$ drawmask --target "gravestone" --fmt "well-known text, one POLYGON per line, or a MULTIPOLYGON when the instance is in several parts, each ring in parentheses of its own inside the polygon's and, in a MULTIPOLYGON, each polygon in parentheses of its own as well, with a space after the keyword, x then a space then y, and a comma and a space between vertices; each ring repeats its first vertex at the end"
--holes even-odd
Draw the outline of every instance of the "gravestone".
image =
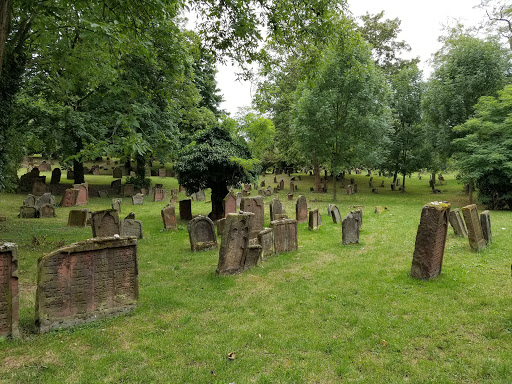
POLYGON ((143 205, 144 203, 144 195, 139 193, 138 193, 133 196, 132 197, 132 204, 135 205, 143 205))
POLYGON ((358 221, 358 216, 353 214, 355 213, 350 211, 342 222, 342 241, 343 245, 354 244, 359 244, 359 235, 360 227, 358 221))
POLYGON ((33 180, 32 189, 32 194, 37 195, 41 195, 45 193, 49 190, 48 186, 40 179, 39 178, 33 180))
POLYGON ((203 190, 199 190, 199 191, 193 194, 192 195, 193 200, 198 201, 205 201, 205 194, 203 190))
POLYGON ((111 182, 111 188, 117 192, 115 193, 120 193, 120 192, 122 185, 122 181, 119 179, 111 182))
POLYGON ((331 208, 331 213, 332 219, 334 224, 339 224, 342 222, 341 215, 339 209, 336 205, 333 205, 331 208))
POLYGON ((483 236, 486 241, 487 244, 490 244, 492 241, 491 224, 490 217, 490 213, 487 209, 480 214, 480 219, 482 230, 483 236))
POLYGON ((48 204, 54 206, 56 205, 56 201, 55 196, 54 196, 50 193, 45 193, 37 199, 36 204, 35 204, 38 209, 40 209, 41 206, 45 204, 48 204))
POLYGON ((358 185, 357 183, 353 185, 353 193, 357 193, 358 191, 358 185))
POLYGON ((292 195, 295 190, 295 184, 292 180, 290 183, 290 193, 292 193, 292 195))
POLYGON ((262 196, 256 196, 254 197, 248 197, 242 198, 240 207, 241 211, 253 213, 254 217, 252 218, 253 222, 251 226, 252 230, 250 234, 250 239, 253 239, 257 237, 259 232, 264 229, 264 202, 262 196))
POLYGON ((123 219, 120 224, 120 236, 125 237, 133 236, 139 239, 142 239, 143 237, 142 221, 133 219, 130 219, 126 218, 128 219, 123 219))
POLYGON ((266 228, 258 233, 258 242, 259 244, 262 248, 262 258, 264 258, 273 254, 274 253, 273 244, 273 232, 271 228, 266 228))
POLYGON ((117 210, 112 209, 94 212, 93 212, 91 217, 92 237, 109 237, 120 234, 120 227, 119 214, 117 210))
POLYGON ((69 213, 67 226, 87 227, 88 213, 88 212, 84 210, 70 210, 69 213))
POLYGON ((320 223, 319 222, 319 210, 317 209, 313 209, 309 211, 309 223, 308 228, 311 230, 318 230, 319 228, 320 223))
POLYGON ((353 193, 353 187, 352 185, 348 185, 347 188, 347 193, 348 195, 352 195, 353 193))
POLYGON ((123 173, 121 168, 119 167, 115 167, 112 172, 112 174, 113 178, 117 179, 121 179, 123 177, 123 173))
POLYGON ((237 200, 235 196, 232 192, 229 192, 226 196, 223 201, 224 211, 224 217, 227 217, 228 214, 237 212, 237 200))
POLYGON ((221 245, 219 251, 219 259, 216 274, 235 274, 244 271, 246 259, 249 251, 249 242, 250 234, 252 230, 251 226, 254 222, 253 213, 248 212, 244 212, 239 214, 230 214, 226 217, 221 237, 221 245))
POLYGON ((23 206, 36 206, 36 196, 29 194, 25 199, 23 202, 23 206))
POLYGON ((38 209, 40 218, 52 218, 56 216, 55 209, 55 205, 51 204, 42 204, 38 209))
POLYGON ((262 188, 266 186, 265 181, 264 179, 262 182, 261 180, 260 187, 262 187, 262 188))
POLYGON ((296 205, 296 220, 298 223, 302 223, 307 221, 308 219, 307 206, 307 202, 306 198, 302 195, 300 195, 297 200, 296 205))
POLYGON ((61 169, 59 168, 54 168, 52 172, 50 184, 59 184, 61 179, 61 169))
POLYGON ((38 167, 41 172, 48 172, 52 170, 52 169, 51 165, 44 160, 43 160, 41 164, 38 167))
POLYGON ((121 194, 125 197, 130 197, 134 195, 135 193, 135 186, 132 184, 125 184, 121 186, 121 194))
POLYGON ((166 176, 166 170, 165 168, 162 168, 158 169, 158 176, 162 178, 165 178, 166 176))
POLYGON ((187 199, 179 201, 179 205, 180 219, 183 220, 191 220, 192 218, 191 201, 190 199, 187 199))
POLYGON ((99 191, 98 192, 98 196, 101 198, 108 198, 109 196, 107 191, 101 190, 99 191))
POLYGON ((280 190, 284 190, 285 184, 284 180, 282 179, 281 179, 279 184, 279 188, 280 190))
POLYGON ((169 204, 163 209, 161 211, 162 220, 163 220, 164 229, 169 230, 167 229, 176 230, 177 228, 177 220, 175 210, 175 208, 173 204, 169 204))
POLYGON ((270 220, 272 221, 276 220, 276 215, 281 214, 285 213, 284 212, 282 205, 282 204, 279 199, 276 198, 275 197, 270 205, 270 220))
POLYGON ((292 201, 293 199, 294 194, 293 193, 289 193, 287 194, 288 200, 288 201, 292 201))
POLYGON ((36 323, 40 333, 55 329, 68 327, 131 311, 135 308, 138 300, 138 279, 137 240, 133 238, 112 238, 91 239, 69 245, 54 251, 41 257, 38 262, 36 301, 36 323))
POLYGON ((225 224, 226 220, 227 219, 223 218, 218 220, 217 220, 215 224, 216 225, 217 235, 217 236, 221 236, 224 229, 225 224))
POLYGON ((167 191, 165 189, 161 188, 155 188, 154 191, 154 201, 156 202, 167 201, 168 197, 167 191))
POLYGON ((171 203, 175 204, 178 203, 178 189, 172 189, 171 192, 171 203))
POLYGON ((209 250, 217 248, 217 238, 215 232, 215 227, 213 221, 209 218, 205 216, 197 216, 188 223, 188 231, 191 248, 192 252, 204 250, 209 250))
POLYGON ((17 245, 13 243, 0 243, 0 337, 11 337, 15 338, 19 336, 18 319, 19 308, 18 281, 18 268, 17 245))
POLYGON ((111 202, 111 206, 113 210, 115 210, 119 213, 121 213, 122 201, 122 199, 120 198, 113 198, 111 202))
POLYGON ((450 204, 445 203, 433 202, 423 207, 417 233, 411 269, 411 276, 415 278, 427 280, 438 276, 441 272, 447 233, 450 208, 450 204))
POLYGON ((88 185, 87 183, 84 183, 80 184, 75 184, 74 183, 73 188, 79 190, 76 202, 76 205, 87 205, 88 203, 88 195, 89 197, 88 190, 88 185))
POLYGON ((469 243, 472 250, 477 251, 483 250, 486 246, 486 242, 483 236, 481 225, 478 214, 477 207, 475 204, 471 204, 462 208, 463 215, 467 230, 468 234, 469 243))
POLYGON ((333 205, 334 204, 328 204, 327 209, 327 215, 330 216, 331 216, 331 212, 333 205))
POLYGON ((358 224, 359 230, 361 229, 363 221, 363 212, 362 208, 357 208, 356 210, 352 211, 352 214, 357 218, 357 222, 358 224))
POLYGON ((20 212, 19 217, 22 218, 37 218, 38 216, 38 212, 36 207, 34 206, 24 206, 20 207, 20 212))
POLYGON ((289 219, 273 221, 270 224, 273 233, 274 252, 277 253, 287 252, 297 250, 298 246, 297 229, 297 221, 289 219))
POLYGON ((463 221, 458 208, 451 211, 450 210, 449 216, 449 220, 450 224, 454 230, 455 236, 461 237, 465 237, 467 236, 467 232, 463 221))

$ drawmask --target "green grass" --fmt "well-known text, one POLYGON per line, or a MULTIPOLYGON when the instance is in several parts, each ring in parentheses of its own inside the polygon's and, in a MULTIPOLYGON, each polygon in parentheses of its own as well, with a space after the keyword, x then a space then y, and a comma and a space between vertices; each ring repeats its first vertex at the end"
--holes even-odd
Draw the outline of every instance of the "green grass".
MULTIPOLYGON (((20 317, 22 336, 19 340, 0 340, 0 382, 41 383, 323 383, 510 383, 512 378, 511 244, 512 216, 510 212, 491 212, 494 243, 481 253, 471 253, 467 240, 455 238, 450 227, 441 277, 427 282, 414 280, 409 275, 416 232, 423 204, 436 200, 448 200, 456 208, 468 204, 468 199, 453 177, 448 176, 441 195, 429 194, 428 177, 407 179, 408 193, 390 192, 388 179, 378 194, 370 194, 365 175, 352 175, 359 183, 359 193, 348 197, 340 188, 337 202, 343 217, 353 204, 365 206, 360 245, 344 247, 341 243, 341 225, 334 225, 327 215, 327 204, 332 203, 332 190, 327 194, 311 194, 312 177, 304 177, 299 192, 306 195, 309 207, 320 208, 324 225, 316 232, 309 231, 306 224, 299 224, 299 250, 291 253, 272 256, 258 267, 237 276, 219 277, 215 275, 219 251, 191 253, 185 222, 180 222, 179 231, 163 232, 160 211, 165 204, 156 202, 134 207, 124 198, 122 217, 132 210, 144 224, 144 239, 139 241, 139 306, 132 314, 38 336, 34 330, 34 302, 37 258, 61 245, 91 237, 91 228, 66 228, 68 208, 58 208, 56 218, 31 220, 15 218, 24 196, 0 194, 0 212, 7 217, 7 222, 0 223, 0 240, 17 242, 19 249, 20 317), (373 212, 376 205, 389 206, 389 211, 379 215, 373 212), (236 355, 234 361, 226 358, 231 351, 236 355)), ((94 210, 110 208, 110 200, 92 197, 88 208, 94 210)), ((192 202, 193 214, 207 214, 211 204, 203 202, 192 202)), ((108 184, 113 179, 103 176, 87 176, 87 182, 108 184)), ((294 202, 286 202, 286 193, 280 195, 289 216, 295 217, 294 202)), ((169 188, 177 186, 177 180, 152 178, 169 188)), ((272 198, 266 198, 266 225, 269 220, 268 204, 272 198)), ((274 185, 272 175, 267 175, 267 185, 274 185)), ((381 178, 374 176, 374 185, 380 185, 381 178)))

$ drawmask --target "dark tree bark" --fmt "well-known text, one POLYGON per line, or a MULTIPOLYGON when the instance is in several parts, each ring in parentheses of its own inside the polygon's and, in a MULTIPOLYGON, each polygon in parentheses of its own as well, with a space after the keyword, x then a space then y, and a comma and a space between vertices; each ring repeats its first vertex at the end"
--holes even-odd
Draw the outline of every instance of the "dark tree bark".
POLYGON ((210 219, 214 221, 224 218, 224 210, 223 201, 226 196, 229 192, 225 184, 216 184, 211 187, 211 198, 212 210, 209 215, 210 219))
POLYGON ((82 162, 75 159, 73 161, 74 181, 75 184, 81 184, 85 182, 84 171, 84 167, 83 162, 82 162))
POLYGON ((136 161, 136 177, 142 182, 143 182, 146 176, 145 172, 146 158, 144 155, 141 155, 137 153, 135 157, 136 161))

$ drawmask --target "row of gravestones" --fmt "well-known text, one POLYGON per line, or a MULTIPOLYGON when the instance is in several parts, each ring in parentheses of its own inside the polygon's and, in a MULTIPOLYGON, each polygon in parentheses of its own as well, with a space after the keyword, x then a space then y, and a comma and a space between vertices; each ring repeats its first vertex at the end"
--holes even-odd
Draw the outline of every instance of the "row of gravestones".
POLYGON ((23 204, 20 208, 20 212, 18 217, 23 218, 44 218, 55 217, 55 197, 50 193, 46 193, 38 198, 30 193, 27 197, 23 202, 23 204))
MULTIPOLYGON (((37 285, 35 302, 36 326, 41 333, 54 329, 67 327, 130 311, 138 304, 138 280, 137 239, 130 237, 111 237, 109 238, 96 238, 69 245, 45 255, 38 260, 37 273, 37 285)), ((18 267, 18 247, 12 243, 0 243, 0 337, 15 337, 19 336, 18 317, 19 308, 18 267)))
POLYGON ((143 231, 142 222, 139 220, 135 220, 135 214, 133 213, 128 214, 125 219, 120 220, 119 215, 120 211, 115 209, 111 209, 93 212, 87 209, 83 209, 79 210, 70 210, 68 218, 68 226, 85 227, 91 224, 93 237, 128 236, 133 236, 142 239, 143 237, 143 231))
POLYGON ((430 279, 438 276, 441 272, 448 227, 448 221, 454 230, 456 236, 468 237, 471 249, 475 251, 481 251, 492 241, 490 215, 489 211, 482 212, 479 218, 476 204, 474 204, 463 207, 462 210, 467 232, 458 209, 449 212, 451 207, 449 203, 444 203, 434 202, 424 206, 422 212, 416 238, 415 247, 411 269, 411 275, 416 278, 423 279, 430 279))

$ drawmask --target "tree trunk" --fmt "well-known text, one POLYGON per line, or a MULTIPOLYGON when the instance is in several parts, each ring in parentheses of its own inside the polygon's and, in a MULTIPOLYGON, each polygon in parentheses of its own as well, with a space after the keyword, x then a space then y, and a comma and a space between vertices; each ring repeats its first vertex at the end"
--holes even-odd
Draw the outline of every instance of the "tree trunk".
POLYGON ((431 177, 433 184, 434 187, 436 183, 436 173, 434 172, 433 171, 431 177))
POLYGON ((136 161, 136 176, 139 181, 140 179, 140 181, 142 185, 144 181, 146 176, 145 172, 146 158, 144 155, 141 155, 137 153, 135 157, 136 161))
POLYGON ((9 35, 12 9, 12 0, 2 0, 0 3, 0 78, 2 73, 2 66, 3 62, 6 43, 9 35))
POLYGON ((334 172, 333 173, 333 201, 336 202, 337 200, 337 191, 336 189, 337 187, 336 183, 337 179, 336 181, 336 176, 334 172))
POLYGON ((473 204, 473 199, 474 185, 473 181, 470 181, 469 186, 469 204, 473 204))
POLYGON ((73 161, 74 182, 76 184, 80 184, 85 183, 84 171, 84 167, 83 162, 82 162, 75 159, 73 161))
POLYGON ((314 152, 313 153, 313 169, 315 181, 315 190, 316 192, 320 192, 322 187, 321 186, 321 180, 319 163, 316 156, 314 152))
POLYGON ((131 164, 130 158, 127 158, 125 161, 124 166, 127 174, 129 174, 132 169, 131 164))
POLYGON ((393 182, 395 185, 398 177, 398 170, 395 170, 393 178, 393 182))
POLYGON ((405 185, 406 175, 404 172, 403 176, 402 189, 403 194, 405 191, 405 185))
POLYGON ((210 219, 214 221, 224 218, 224 211, 223 200, 229 192, 225 184, 217 184, 212 186, 211 191, 211 196, 212 210, 209 215, 210 219))

